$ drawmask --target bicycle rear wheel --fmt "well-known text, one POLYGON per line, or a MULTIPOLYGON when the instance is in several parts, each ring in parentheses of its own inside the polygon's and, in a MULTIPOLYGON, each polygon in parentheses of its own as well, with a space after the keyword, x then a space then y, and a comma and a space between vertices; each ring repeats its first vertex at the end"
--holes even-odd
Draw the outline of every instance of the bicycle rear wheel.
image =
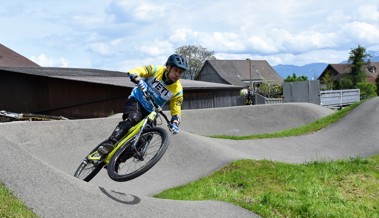
MULTIPOLYGON (((104 164, 103 160, 89 160, 88 157, 90 155, 97 151, 98 147, 103 143, 101 143, 93 149, 84 159, 77 169, 74 175, 76 177, 83 180, 84 181, 88 182, 97 175, 98 172, 103 168, 104 164)), ((100 159, 100 155, 96 153, 94 155, 99 157, 100 159)))
POLYGON ((154 127, 152 128, 144 129, 137 145, 137 152, 132 150, 131 145, 134 143, 135 137, 130 140, 113 155, 107 168, 108 173, 109 177, 115 181, 121 182, 130 180, 142 175, 154 166, 162 157, 166 151, 168 147, 169 143, 169 138, 166 130, 158 127, 154 127), (143 155, 139 155, 138 152, 141 152, 143 155), (144 149, 144 152, 141 151, 144 149))

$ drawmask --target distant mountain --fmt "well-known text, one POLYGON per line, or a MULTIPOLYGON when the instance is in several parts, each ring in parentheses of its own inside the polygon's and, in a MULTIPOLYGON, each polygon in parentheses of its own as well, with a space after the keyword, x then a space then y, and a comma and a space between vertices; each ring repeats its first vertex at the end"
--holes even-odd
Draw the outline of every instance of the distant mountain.
POLYGON ((367 53, 371 55, 371 59, 370 57, 371 62, 379 62, 379 51, 368 51, 367 53))
POLYGON ((308 64, 303 66, 287 65, 279 65, 273 66, 273 67, 278 74, 284 79, 288 77, 288 76, 292 76, 295 73, 297 77, 302 76, 307 76, 309 80, 316 80, 321 74, 327 66, 329 64, 325 63, 311 63, 313 64, 308 64))
MULTIPOLYGON (((288 76, 292 76, 295 73, 297 77, 302 76, 307 76, 309 80, 315 80, 318 78, 328 65, 328 63, 312 63, 303 66, 289 65, 279 65, 273 66, 273 67, 278 74, 284 79, 288 77, 288 76)), ((370 57, 371 62, 379 62, 379 51, 371 51, 371 50, 366 53, 371 55, 371 59, 370 57)), ((340 63, 347 63, 347 61, 344 61, 340 63)))

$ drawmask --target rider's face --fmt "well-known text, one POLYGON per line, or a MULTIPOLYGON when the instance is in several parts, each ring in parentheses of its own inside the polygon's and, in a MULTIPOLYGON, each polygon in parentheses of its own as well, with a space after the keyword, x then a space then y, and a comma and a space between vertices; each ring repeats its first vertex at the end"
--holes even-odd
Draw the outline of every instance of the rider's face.
POLYGON ((173 66, 167 66, 168 76, 167 74, 168 79, 172 81, 173 82, 175 82, 180 79, 182 75, 184 72, 185 71, 180 68, 173 66))

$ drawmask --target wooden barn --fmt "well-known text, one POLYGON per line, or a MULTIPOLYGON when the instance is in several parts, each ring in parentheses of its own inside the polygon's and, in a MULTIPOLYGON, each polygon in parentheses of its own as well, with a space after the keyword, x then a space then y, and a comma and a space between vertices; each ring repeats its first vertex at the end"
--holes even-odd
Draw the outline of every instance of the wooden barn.
MULTIPOLYGON (((111 71, 92 69, 42 67, 14 51, 0 44, 0 110, 18 113, 31 113, 48 115, 63 116, 69 118, 84 118, 105 117, 113 114, 122 112, 126 100, 135 85, 131 82, 124 72, 111 71)), ((193 109, 223 107, 242 105, 243 101, 239 94, 242 87, 237 85, 229 85, 216 83, 187 80, 181 80, 184 91, 184 96, 183 109, 193 109)), ((167 104, 165 109, 169 109, 167 104)))
MULTIPOLYGON (((82 118, 103 117, 122 112, 126 100, 135 84, 131 82, 125 73, 120 72, 89 69, 59 68, 31 67, 0 67, 0 110, 15 112, 19 113, 24 112, 50 115, 63 116, 69 118, 82 118)), ((184 91, 184 96, 183 109, 193 109, 223 107, 241 105, 243 103, 239 94, 241 87, 231 85, 203 82, 188 80, 181 80, 184 91)))

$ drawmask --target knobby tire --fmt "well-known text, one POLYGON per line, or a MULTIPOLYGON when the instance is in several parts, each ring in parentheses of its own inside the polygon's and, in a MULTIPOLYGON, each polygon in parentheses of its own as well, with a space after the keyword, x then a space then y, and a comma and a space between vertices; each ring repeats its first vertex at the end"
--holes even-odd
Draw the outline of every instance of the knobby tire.
POLYGON ((116 152, 111 159, 109 164, 107 167, 108 174, 111 179, 115 181, 122 182, 130 180, 142 175, 154 166, 162 157, 166 151, 168 147, 169 143, 169 139, 167 131, 162 128, 158 127, 151 127, 143 130, 140 139, 144 139, 149 142, 143 161, 142 161, 135 157, 135 152, 130 148, 136 138, 133 138, 128 141, 119 149, 116 152), (149 137, 153 137, 149 140, 148 139, 149 137))
POLYGON ((87 157, 94 152, 97 151, 98 147, 103 143, 101 143, 91 151, 84 159, 77 169, 74 175, 76 177, 83 180, 84 181, 88 182, 95 177, 98 173, 104 166, 104 162, 102 161, 96 161, 88 160, 88 158, 87 157))

